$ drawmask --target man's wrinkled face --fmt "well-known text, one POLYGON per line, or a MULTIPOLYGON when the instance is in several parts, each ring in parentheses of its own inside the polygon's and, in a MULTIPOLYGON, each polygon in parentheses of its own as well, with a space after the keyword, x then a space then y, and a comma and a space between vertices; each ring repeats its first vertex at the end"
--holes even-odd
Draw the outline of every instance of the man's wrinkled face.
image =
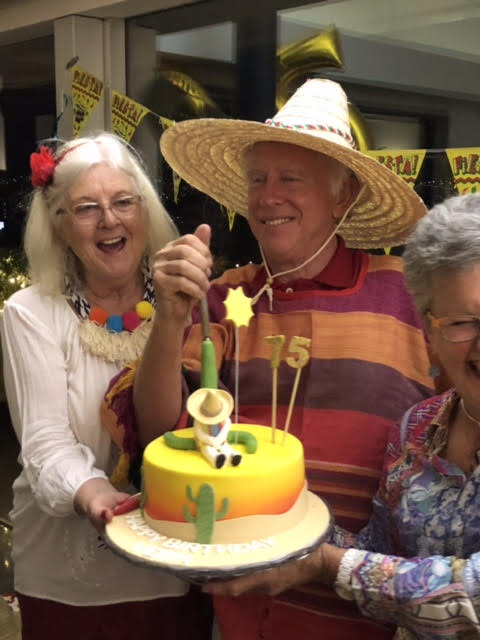
POLYGON ((338 205, 339 197, 333 193, 332 167, 328 158, 321 154, 295 145, 275 142, 262 142, 254 145, 246 156, 246 171, 248 183, 248 221, 254 235, 261 246, 268 261, 277 270, 285 270, 297 266, 309 258, 322 244, 335 227, 334 218, 339 218, 343 214, 338 205))

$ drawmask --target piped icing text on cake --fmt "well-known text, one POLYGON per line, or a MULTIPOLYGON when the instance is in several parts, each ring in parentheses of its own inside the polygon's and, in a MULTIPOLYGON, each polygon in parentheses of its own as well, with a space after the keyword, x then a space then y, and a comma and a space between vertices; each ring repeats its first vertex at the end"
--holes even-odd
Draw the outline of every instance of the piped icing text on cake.
POLYGON ((275 540, 273 536, 248 541, 240 543, 218 544, 204 544, 196 542, 190 542, 174 538, 170 538, 155 531, 147 525, 140 514, 127 515, 125 521, 127 526, 139 536, 148 540, 138 542, 134 545, 133 552, 147 558, 175 562, 188 566, 193 560, 195 556, 213 555, 218 556, 241 553, 245 554, 265 548, 271 548, 275 546, 275 540))

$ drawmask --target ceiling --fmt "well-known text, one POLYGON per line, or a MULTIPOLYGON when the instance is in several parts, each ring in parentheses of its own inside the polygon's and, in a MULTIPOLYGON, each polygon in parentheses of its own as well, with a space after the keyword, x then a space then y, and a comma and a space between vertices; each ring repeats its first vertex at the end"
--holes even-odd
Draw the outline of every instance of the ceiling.
POLYGON ((480 60, 480 0, 400 0, 330 0, 328 1, 281 12, 282 21, 311 29, 312 27, 321 28, 333 24, 346 35, 359 36, 370 39, 415 49, 450 55, 459 58, 476 62, 480 60))
MULTIPOLYGON (((280 44, 288 43, 303 33, 307 35, 333 24, 344 34, 402 47, 442 54, 451 57, 480 63, 480 0, 388 0, 330 0, 297 8, 280 11, 280 44)), ((0 86, 13 89, 54 84, 54 46, 53 35, 47 35, 0 47, 0 86)), ((207 57, 213 57, 211 34, 207 28, 206 37, 209 52, 207 57)), ((213 49, 218 45, 218 59, 224 59, 225 54, 221 52, 222 41, 215 38, 213 49)), ((4 9, 7 1, 15 4, 18 0, 0 0, 4 9)), ((143 0, 143 5, 153 7, 155 2, 143 0)), ((201 55, 201 45, 193 55, 201 55)), ((130 0, 127 13, 131 15, 132 9, 130 0)), ((185 50, 186 55, 193 53, 185 50)), ((163 3, 157 0, 157 6, 163 3)), ((179 4, 179 0, 170 3, 179 4)), ((143 21, 148 20, 148 14, 143 21)))
POLYGON ((54 19, 74 14, 102 18, 124 18, 197 2, 202 0, 0 0, 0 88, 18 89, 42 86, 53 86, 55 82, 54 39, 54 19))

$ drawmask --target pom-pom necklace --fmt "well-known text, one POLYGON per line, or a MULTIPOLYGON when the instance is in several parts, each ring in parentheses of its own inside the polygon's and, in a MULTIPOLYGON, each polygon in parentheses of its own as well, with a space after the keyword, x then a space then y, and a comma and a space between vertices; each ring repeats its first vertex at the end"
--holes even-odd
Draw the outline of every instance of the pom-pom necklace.
POLYGON ((123 331, 134 332, 144 320, 149 320, 152 318, 154 311, 152 304, 146 300, 142 300, 135 305, 135 310, 128 311, 122 315, 109 315, 100 307, 93 307, 88 316, 89 320, 99 326, 105 327, 109 331, 113 333, 119 333, 123 331))

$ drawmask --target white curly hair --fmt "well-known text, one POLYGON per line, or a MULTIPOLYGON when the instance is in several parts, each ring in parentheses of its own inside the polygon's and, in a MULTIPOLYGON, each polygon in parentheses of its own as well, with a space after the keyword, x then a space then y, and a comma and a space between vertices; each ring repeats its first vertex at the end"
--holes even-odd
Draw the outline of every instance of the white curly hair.
POLYGON ((61 144, 54 153, 56 163, 52 182, 46 186, 36 188, 31 201, 25 230, 24 247, 28 262, 31 281, 39 285, 43 293, 54 296, 64 292, 66 276, 73 283, 81 282, 81 274, 80 265, 70 249, 60 238, 56 230, 58 223, 57 212, 66 206, 68 191, 80 176, 97 164, 104 163, 114 168, 123 170, 132 178, 139 193, 146 218, 148 243, 145 254, 150 257, 169 241, 178 235, 177 229, 163 206, 142 162, 132 147, 115 135, 102 132, 91 136, 79 138, 61 144))

